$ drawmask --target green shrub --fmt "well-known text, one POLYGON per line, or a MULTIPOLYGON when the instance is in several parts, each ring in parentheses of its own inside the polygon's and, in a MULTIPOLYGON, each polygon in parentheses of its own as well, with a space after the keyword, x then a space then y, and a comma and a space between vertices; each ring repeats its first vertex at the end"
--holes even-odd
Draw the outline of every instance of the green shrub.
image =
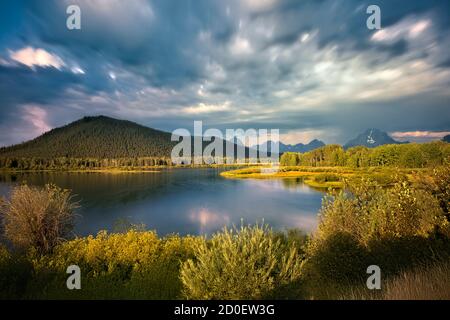
POLYGON ((440 206, 445 213, 450 222, 450 162, 447 162, 446 165, 435 168, 431 176, 429 175, 423 174, 419 176, 419 180, 417 183, 419 188, 426 191, 431 193, 438 201, 440 206))
POLYGON ((73 227, 74 217, 73 211, 77 206, 73 201, 70 192, 51 185, 47 185, 43 188, 31 187, 23 185, 13 189, 10 201, 0 207, 1 213, 3 219, 5 235, 16 247, 26 249, 32 247, 43 253, 49 252, 59 243, 69 237, 73 227))
POLYGON ((80 238, 63 243, 57 246, 52 253, 45 256, 35 255, 33 259, 36 276, 33 283, 33 292, 37 298, 68 299, 173 299, 181 298, 182 284, 180 280, 180 264, 189 258, 193 258, 193 250, 202 239, 198 237, 181 237, 174 235, 159 239, 155 232, 148 232, 131 230, 123 234, 109 234, 105 232, 101 232, 95 237, 80 238), (68 291, 65 286, 66 268, 73 264, 78 265, 82 271, 82 290, 68 291))
POLYGON ((436 233, 427 237, 421 236, 412 236, 396 237, 377 239, 372 239, 367 245, 371 258, 371 264, 378 265, 386 276, 396 275, 400 273, 411 269, 417 266, 423 266, 442 261, 450 260, 450 239, 444 235, 436 233))
POLYGON ((366 270, 369 265, 369 258, 368 253, 365 247, 359 243, 357 239, 350 234, 342 232, 338 232, 328 236, 327 238, 310 242, 307 248, 307 258, 302 266, 302 276, 316 283, 316 285, 325 286, 330 283, 335 284, 346 284, 361 281, 366 275, 366 270))
POLYGON ((363 183, 349 186, 350 193, 342 191, 336 196, 325 198, 320 214, 320 222, 316 236, 323 239, 338 232, 344 232, 354 235, 359 242, 365 244, 372 238, 415 236, 426 236, 437 228, 444 230, 448 228, 448 224, 436 198, 426 191, 412 188, 406 181, 398 182, 391 188, 381 188, 375 183, 365 180, 363 183))
POLYGON ((293 228, 295 229, 287 229, 285 232, 281 231, 273 232, 273 236, 275 241, 280 241, 283 250, 289 250, 289 248, 294 247, 297 249, 300 254, 304 254, 304 248, 307 243, 309 238, 307 234, 301 230, 293 228))
POLYGON ((208 241, 204 240, 195 250, 195 259, 190 259, 183 264, 181 272, 181 278, 185 288, 185 296, 190 299, 256 299, 265 297, 273 290, 298 279, 301 260, 295 245, 283 246, 280 240, 275 239, 271 230, 264 226, 253 226, 230 230, 225 228, 222 232, 215 234, 212 239, 208 241))
POLYGON ((317 182, 323 183, 326 182, 337 182, 341 180, 339 176, 335 174, 327 173, 323 173, 315 176, 314 175, 314 180, 317 182))
POLYGON ((347 185, 346 191, 342 191, 334 196, 330 195, 325 198, 320 215, 320 222, 317 230, 307 247, 305 261, 302 267, 302 280, 307 283, 309 294, 316 298, 321 297, 327 298, 335 297, 339 290, 359 283, 364 287, 363 279, 367 276, 365 272, 368 266, 374 264, 380 266, 384 276, 390 277, 415 267, 449 259, 450 255, 450 239, 445 231, 448 230, 448 223, 437 199, 430 192, 412 187, 409 183, 400 180, 391 188, 382 188, 372 180, 363 179, 360 183, 347 185))
POLYGON ((4 246, 0 245, 0 299, 19 299, 24 297, 29 282, 32 276, 32 265, 27 261, 25 257, 11 254, 4 246))

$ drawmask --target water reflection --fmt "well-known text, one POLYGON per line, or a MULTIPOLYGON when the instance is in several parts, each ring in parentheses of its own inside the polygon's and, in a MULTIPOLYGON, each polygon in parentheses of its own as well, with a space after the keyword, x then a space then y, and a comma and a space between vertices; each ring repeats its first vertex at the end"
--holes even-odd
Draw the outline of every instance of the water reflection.
POLYGON ((191 211, 189 215, 190 220, 194 223, 197 223, 199 226, 199 234, 207 234, 211 232, 221 228, 226 225, 229 225, 230 221, 230 217, 226 214, 222 214, 210 211, 206 208, 202 208, 195 210, 191 211))

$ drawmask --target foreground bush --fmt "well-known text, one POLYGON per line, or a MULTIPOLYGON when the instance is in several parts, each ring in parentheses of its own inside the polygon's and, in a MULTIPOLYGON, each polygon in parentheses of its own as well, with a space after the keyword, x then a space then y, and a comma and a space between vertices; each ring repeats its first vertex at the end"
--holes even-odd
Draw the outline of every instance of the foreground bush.
POLYGON ((362 280, 366 275, 366 269, 369 264, 369 255, 366 249, 351 234, 345 233, 336 233, 321 241, 311 241, 307 248, 308 259, 302 264, 302 276, 309 281, 321 286, 331 282, 334 284, 346 284, 358 282, 362 284, 362 280))
POLYGON ((359 183, 348 185, 346 191, 325 198, 320 214, 320 222, 317 230, 306 247, 306 259, 302 265, 302 281, 308 283, 310 298, 335 298, 338 289, 356 285, 365 288, 364 281, 367 277, 366 270, 369 265, 378 265, 381 269, 384 277, 389 278, 416 267, 436 263, 450 259, 450 244, 449 223, 437 197, 427 190, 414 188, 408 182, 400 181, 390 188, 382 188, 374 181, 365 179, 359 183))
POLYGON ((123 234, 109 234, 101 231, 96 237, 79 238, 63 243, 55 248, 52 254, 44 256, 33 256, 35 274, 39 275, 35 279, 33 293, 45 292, 43 296, 38 293, 37 298, 106 299, 176 299, 181 298, 180 264, 188 258, 192 258, 194 249, 202 239, 198 237, 189 237, 170 236, 160 239, 155 232, 131 230, 123 234), (65 287, 66 267, 73 264, 78 265, 82 272, 82 290, 68 291, 65 287))
POLYGON ((43 253, 51 251, 57 244, 71 236, 74 220, 74 211, 77 206, 68 190, 64 190, 52 185, 47 185, 43 188, 31 187, 23 185, 13 189, 10 201, 6 205, 0 206, 1 214, 3 219, 5 236, 9 240, 17 247, 25 249, 32 247, 43 253))
POLYGON ((11 254, 4 246, 0 245, 0 299, 19 299, 24 297, 23 293, 24 293, 32 277, 32 264, 23 256, 11 254))
POLYGON ((424 190, 412 188, 407 182, 402 181, 397 183, 391 188, 382 188, 370 181, 365 180, 358 184, 349 186, 350 192, 340 192, 338 195, 326 198, 320 213, 320 224, 315 235, 316 239, 324 239, 338 232, 343 232, 353 235, 361 244, 366 244, 372 239, 412 236, 426 236, 437 229, 447 231, 449 223, 436 198, 424 190))
POLYGON ((187 261, 182 265, 181 278, 185 288, 186 297, 190 299, 254 299, 263 298, 278 287, 297 280, 300 275, 300 266, 301 260, 296 247, 293 243, 287 246, 273 236, 272 231, 265 226, 255 226, 251 227, 242 227, 238 229, 225 229, 220 233, 215 234, 210 241, 203 241, 195 250, 195 258, 187 261))

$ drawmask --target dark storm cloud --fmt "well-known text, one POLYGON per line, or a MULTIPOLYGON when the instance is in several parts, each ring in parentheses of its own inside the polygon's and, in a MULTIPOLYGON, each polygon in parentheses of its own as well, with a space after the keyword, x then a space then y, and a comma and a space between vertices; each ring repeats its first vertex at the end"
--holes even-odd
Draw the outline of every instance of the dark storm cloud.
POLYGON ((81 31, 71 31, 65 28, 66 17, 64 2, 53 0, 44 6, 41 1, 31 1, 27 11, 28 15, 37 27, 36 31, 44 42, 64 47, 82 59, 88 59, 92 55, 100 57, 103 61, 118 65, 144 77, 153 85, 160 86, 168 85, 178 87, 202 77, 204 73, 204 62, 202 58, 209 53, 197 43, 199 34, 202 30, 208 30, 217 41, 226 41, 233 30, 230 19, 226 18, 217 1, 200 0, 196 1, 131 1, 127 2, 114 0, 110 1, 88 2, 84 0, 74 0, 69 3, 79 5, 83 15, 81 31))
POLYGON ((64 91, 68 86, 80 84, 79 77, 71 73, 63 73, 54 68, 38 68, 34 71, 25 66, 11 67, 0 66, 0 95, 1 99, 0 118, 0 122, 8 114, 12 112, 15 107, 22 104, 34 103, 39 104, 46 104, 50 103, 56 99, 61 99, 64 95, 64 91))

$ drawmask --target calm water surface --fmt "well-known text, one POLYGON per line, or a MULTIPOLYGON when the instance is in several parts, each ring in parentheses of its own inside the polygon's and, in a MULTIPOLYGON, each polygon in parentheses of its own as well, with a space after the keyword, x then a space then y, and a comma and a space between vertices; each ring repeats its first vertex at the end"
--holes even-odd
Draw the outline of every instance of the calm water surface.
POLYGON ((78 211, 80 215, 75 230, 78 235, 96 234, 100 230, 114 231, 117 221, 124 220, 134 223, 144 223, 148 229, 155 229, 161 235, 172 233, 187 234, 209 234, 220 229, 226 225, 240 225, 242 218, 246 224, 264 221, 276 229, 297 228, 310 232, 317 226, 317 213, 321 205, 322 193, 310 188, 297 179, 279 180, 234 180, 222 178, 219 174, 223 169, 208 169, 172 169, 154 173, 125 173, 121 174, 53 172, 9 174, 0 172, 0 195, 8 196, 12 186, 26 180, 28 184, 41 186, 47 183, 53 183, 61 187, 70 189, 76 194, 81 206, 78 211))

